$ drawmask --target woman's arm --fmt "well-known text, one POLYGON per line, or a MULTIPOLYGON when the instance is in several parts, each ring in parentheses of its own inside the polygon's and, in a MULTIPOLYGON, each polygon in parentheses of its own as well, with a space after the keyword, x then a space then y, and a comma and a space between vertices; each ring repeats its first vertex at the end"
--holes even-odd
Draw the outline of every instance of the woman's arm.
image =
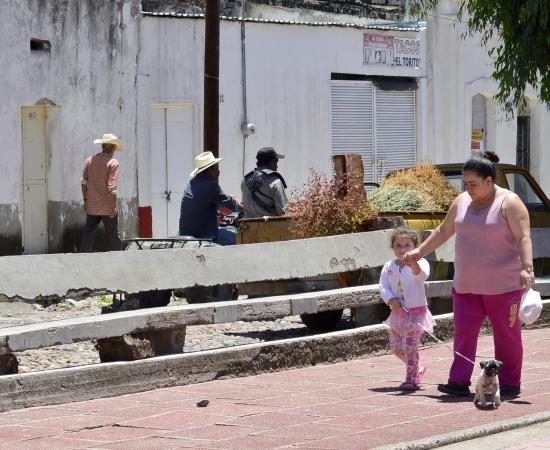
POLYGON ((446 242, 455 232, 454 226, 459 196, 453 201, 453 202, 444 220, 419 247, 405 254, 404 260, 408 265, 413 261, 417 261, 432 252, 446 242))
POLYGON ((534 281, 532 247, 532 243, 530 235, 530 222, 528 210, 517 194, 512 194, 507 195, 503 203, 503 215, 508 224, 513 235, 517 242, 522 268, 520 275, 520 283, 522 287, 529 287, 534 281))

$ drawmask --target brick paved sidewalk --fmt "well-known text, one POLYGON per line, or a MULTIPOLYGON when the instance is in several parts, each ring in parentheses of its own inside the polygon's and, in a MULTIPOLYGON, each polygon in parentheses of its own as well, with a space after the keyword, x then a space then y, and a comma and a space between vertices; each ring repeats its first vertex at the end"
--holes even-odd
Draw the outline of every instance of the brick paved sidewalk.
MULTIPOLYGON (((282 448, 315 449, 363 449, 419 439, 550 410, 550 329, 524 331, 525 349, 523 391, 518 399, 505 398, 499 410, 478 410, 472 404, 472 399, 448 398, 436 390, 436 384, 446 381, 452 353, 444 346, 422 349, 421 358, 428 366, 422 390, 411 393, 400 392, 396 388, 404 379, 404 366, 392 355, 243 378, 156 390, 113 398, 13 411, 0 414, 0 448, 35 449, 170 449, 185 448, 208 449, 259 449, 282 448), (204 399, 210 400, 208 407, 197 407, 195 403, 204 399)), ((492 337, 480 337, 478 354, 492 355, 492 337)))

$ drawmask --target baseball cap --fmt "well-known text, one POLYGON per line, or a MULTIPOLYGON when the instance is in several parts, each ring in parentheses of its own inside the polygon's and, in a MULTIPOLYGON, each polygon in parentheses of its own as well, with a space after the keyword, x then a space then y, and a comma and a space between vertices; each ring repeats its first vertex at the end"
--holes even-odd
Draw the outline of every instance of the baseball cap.
POLYGON ((271 162, 272 160, 279 159, 283 159, 285 156, 281 154, 278 154, 273 147, 264 147, 259 150, 258 151, 256 157, 258 163, 262 164, 271 162))

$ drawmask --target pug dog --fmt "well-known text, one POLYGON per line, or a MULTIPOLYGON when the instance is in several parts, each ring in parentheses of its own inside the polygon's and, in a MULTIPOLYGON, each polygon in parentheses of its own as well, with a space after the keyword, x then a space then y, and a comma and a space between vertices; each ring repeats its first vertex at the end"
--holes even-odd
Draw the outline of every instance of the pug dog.
POLYGON ((482 408, 486 407, 486 395, 491 395, 491 402, 494 408, 498 408, 500 405, 500 393, 498 377, 497 376, 503 363, 500 361, 493 359, 480 361, 480 366, 483 370, 479 375, 475 391, 474 404, 478 403, 482 408))

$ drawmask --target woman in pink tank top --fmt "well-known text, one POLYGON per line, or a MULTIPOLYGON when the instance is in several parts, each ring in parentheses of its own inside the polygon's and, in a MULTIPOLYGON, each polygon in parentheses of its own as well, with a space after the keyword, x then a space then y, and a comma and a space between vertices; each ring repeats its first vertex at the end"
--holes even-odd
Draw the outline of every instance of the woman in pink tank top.
POLYGON ((447 384, 439 384, 438 389, 443 393, 459 396, 470 395, 471 376, 474 368, 470 362, 456 354, 460 353, 471 360, 475 360, 479 331, 485 317, 489 318, 492 326, 495 350, 495 358, 503 362, 499 375, 501 395, 518 395, 520 391, 521 373, 523 354, 520 323, 517 315, 522 294, 534 282, 532 250, 529 217, 526 207, 517 195, 495 184, 496 171, 494 164, 500 160, 494 152, 485 152, 482 158, 471 158, 463 167, 463 177, 466 191, 458 195, 452 204, 444 221, 418 248, 408 253, 404 259, 417 260, 432 252, 455 234, 455 270, 453 294, 454 345, 455 355, 447 384))

